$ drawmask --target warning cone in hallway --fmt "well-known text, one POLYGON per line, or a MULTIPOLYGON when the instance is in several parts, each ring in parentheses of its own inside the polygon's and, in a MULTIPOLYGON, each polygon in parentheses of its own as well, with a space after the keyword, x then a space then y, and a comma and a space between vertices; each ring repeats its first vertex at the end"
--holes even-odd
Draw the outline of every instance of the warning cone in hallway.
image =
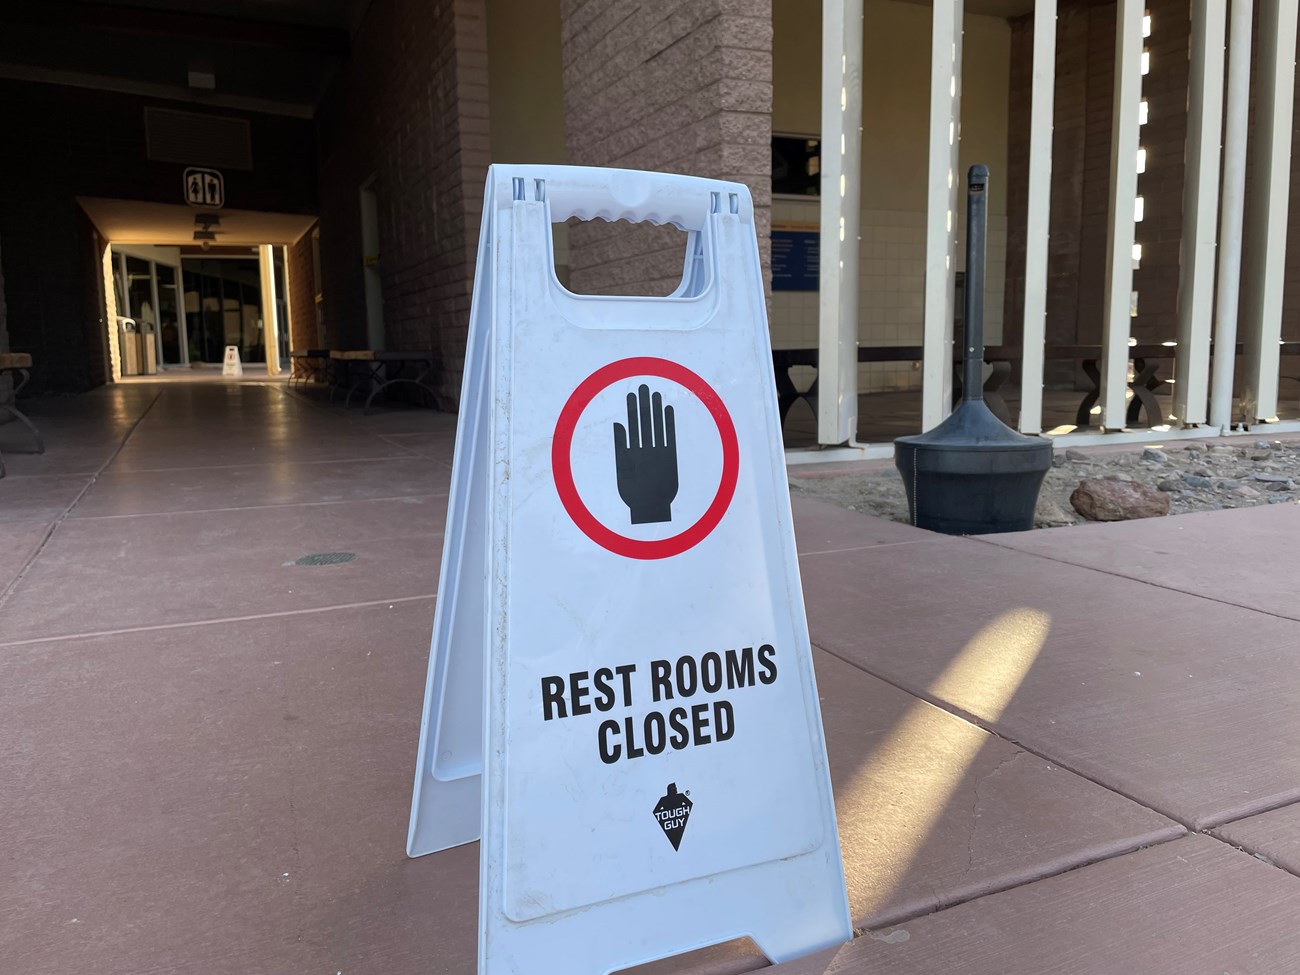
POLYGON ((225 349, 223 365, 223 376, 227 376, 242 377, 243 371, 239 351, 237 346, 227 346, 225 349))

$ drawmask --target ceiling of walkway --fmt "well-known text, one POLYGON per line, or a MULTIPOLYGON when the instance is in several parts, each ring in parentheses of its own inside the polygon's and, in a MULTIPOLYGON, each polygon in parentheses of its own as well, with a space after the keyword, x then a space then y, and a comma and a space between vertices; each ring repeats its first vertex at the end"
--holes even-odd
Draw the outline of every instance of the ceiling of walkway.
MULTIPOLYGON (((112 243, 193 246, 197 211, 192 207, 146 202, 82 197, 77 200, 105 238, 112 243)), ((211 228, 216 234, 215 246, 271 244, 293 244, 316 222, 315 216, 224 209, 219 212, 220 224, 211 228)))
MULTIPOLYGON (((310 118, 349 50, 350 38, 372 0, 41 0, 37 2, 0 3, 0 76, 130 92, 203 104, 310 118)), ((1035 0, 965 0, 966 12, 1011 18, 1032 12, 1035 0)), ((909 0, 930 7, 934 0, 909 0)))
POLYGON ((205 103, 309 117, 348 51, 350 35, 370 0, 57 0, 43 0, 37 3, 0 3, 0 76, 136 92, 205 103))

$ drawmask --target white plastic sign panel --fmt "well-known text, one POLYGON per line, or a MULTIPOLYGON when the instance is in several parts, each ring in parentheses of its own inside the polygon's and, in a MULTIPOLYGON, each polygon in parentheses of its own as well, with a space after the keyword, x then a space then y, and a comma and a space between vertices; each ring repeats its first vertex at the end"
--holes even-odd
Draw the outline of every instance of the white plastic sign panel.
POLYGON ((414 856, 481 837, 479 970, 484 973, 603 973, 748 935, 776 962, 848 940, 851 930, 793 535, 752 207, 744 185, 676 176, 564 167, 494 166, 489 178, 408 848, 414 856), (689 232, 682 286, 666 299, 571 295, 555 279, 550 226, 572 216, 673 224, 689 232))

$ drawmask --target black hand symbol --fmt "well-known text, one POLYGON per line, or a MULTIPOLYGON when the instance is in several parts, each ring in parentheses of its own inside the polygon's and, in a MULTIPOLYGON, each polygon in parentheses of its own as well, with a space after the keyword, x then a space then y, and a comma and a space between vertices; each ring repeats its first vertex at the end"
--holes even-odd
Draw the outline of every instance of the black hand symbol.
POLYGON ((647 385, 641 384, 637 394, 627 394, 627 429, 621 423, 614 423, 615 462, 619 495, 629 507, 632 525, 671 522, 671 505, 679 488, 674 413, 672 406, 664 407, 660 392, 651 395, 647 385))

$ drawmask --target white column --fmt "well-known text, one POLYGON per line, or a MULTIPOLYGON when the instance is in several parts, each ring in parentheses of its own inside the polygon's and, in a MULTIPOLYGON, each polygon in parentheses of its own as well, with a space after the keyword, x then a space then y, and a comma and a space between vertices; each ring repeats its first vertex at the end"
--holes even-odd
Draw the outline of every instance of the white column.
POLYGON ((1210 406, 1210 423, 1225 431, 1232 423, 1233 398, 1246 172, 1253 0, 1232 0, 1229 46, 1224 142, 1224 169, 1222 190, 1220 244, 1218 259, 1218 286, 1215 309, 1215 344, 1217 352, 1213 360, 1213 382, 1210 406))
POLYGON ((1275 418, 1277 407, 1281 322, 1289 199, 1297 19, 1297 0, 1261 0, 1255 83, 1255 118, 1253 187, 1250 220, 1249 277, 1245 289, 1243 414, 1246 421, 1275 418))
POLYGON ((1117 0, 1115 72, 1110 178, 1109 227, 1103 332, 1103 358, 1100 387, 1101 422, 1107 431, 1117 431, 1125 427, 1129 336, 1131 332, 1132 253, 1135 240, 1134 228, 1141 86, 1142 30, 1145 0, 1117 0))
POLYGON ((922 431, 930 430, 951 413, 952 389, 954 297, 958 192, 963 183, 959 168, 960 110, 963 0, 934 0, 932 30, 928 181, 923 351, 922 431))
POLYGON ((1026 215, 1024 308, 1022 347, 1023 352, 1019 430, 1027 435, 1041 433, 1048 260, 1056 40, 1057 0, 1036 0, 1034 18, 1028 172, 1029 176, 1026 215))
POLYGON ((277 310, 273 250, 272 245, 260 245, 258 249, 263 325, 263 340, 268 375, 275 376, 280 373, 280 364, 278 340, 279 326, 277 310))
POLYGON ((1226 7, 1224 0, 1194 0, 1193 6, 1181 254, 1178 306, 1178 324, 1173 413, 1184 427, 1204 423, 1207 417, 1210 341, 1216 255, 1216 227, 1223 92, 1226 7))
POLYGON ((856 438, 858 406, 858 312, 861 157, 861 73, 863 34, 863 0, 823 0, 822 83, 819 308, 818 443, 825 445, 842 444, 856 438))
MULTIPOLYGON (((283 269, 283 276, 279 279, 284 291, 284 302, 285 314, 284 321, 278 323, 288 337, 290 351, 296 351, 293 344, 292 328, 293 314, 292 297, 293 285, 291 279, 291 274, 289 256, 289 246, 280 246, 280 253, 283 269)), ((284 368, 286 364, 282 363, 280 367, 284 368)), ((292 360, 289 365, 290 370, 292 366, 292 360)))

